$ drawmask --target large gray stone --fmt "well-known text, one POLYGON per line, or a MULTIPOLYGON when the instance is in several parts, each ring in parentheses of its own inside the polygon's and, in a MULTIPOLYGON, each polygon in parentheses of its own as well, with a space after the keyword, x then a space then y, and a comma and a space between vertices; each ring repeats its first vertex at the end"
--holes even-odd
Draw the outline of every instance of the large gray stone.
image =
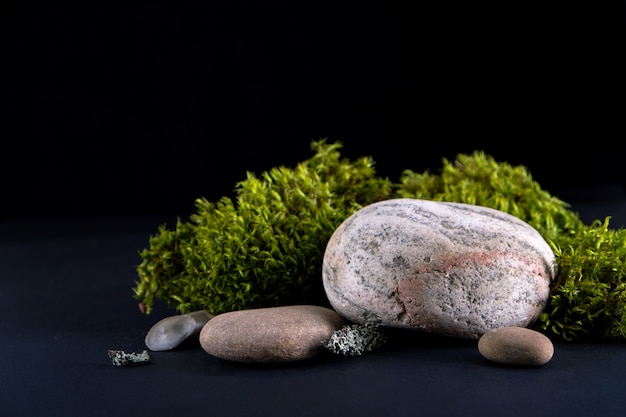
POLYGON ((323 261, 323 285, 332 307, 345 318, 356 323, 377 323, 384 326, 422 330, 456 337, 476 339, 489 330, 509 326, 525 327, 533 323, 545 307, 555 272, 555 256, 549 245, 533 227, 519 219, 501 211, 474 205, 413 199, 391 199, 369 205, 357 211, 343 222, 329 239, 323 261))

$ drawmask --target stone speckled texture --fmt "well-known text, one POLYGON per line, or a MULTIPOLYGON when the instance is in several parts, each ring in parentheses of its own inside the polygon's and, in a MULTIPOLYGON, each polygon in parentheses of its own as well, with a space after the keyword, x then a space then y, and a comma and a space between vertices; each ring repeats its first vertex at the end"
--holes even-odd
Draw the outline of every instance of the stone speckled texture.
POLYGON ((504 212, 480 206, 414 199, 393 199, 372 204, 357 211, 343 222, 330 238, 323 258, 323 285, 332 307, 345 318, 356 323, 374 322, 384 326, 417 329, 456 337, 477 339, 486 332, 495 328, 513 326, 526 327, 537 319, 548 299, 550 283, 555 274, 555 256, 549 245, 535 229, 519 219, 504 212))
POLYGON ((482 356, 489 360, 494 362, 508 365, 533 367, 534 366, 542 366, 552 359, 554 352, 554 346, 549 338, 543 334, 531 329, 516 327, 506 327, 493 330, 484 334, 478 341, 478 349, 482 356))
POLYGON ((324 350, 322 342, 328 340, 336 330, 340 329, 347 323, 338 313, 329 308, 311 305, 295 305, 291 306, 252 309, 228 312, 217 315, 204 326, 200 333, 200 344, 207 353, 222 359, 236 362, 265 363, 291 362, 307 359, 315 356, 324 350))

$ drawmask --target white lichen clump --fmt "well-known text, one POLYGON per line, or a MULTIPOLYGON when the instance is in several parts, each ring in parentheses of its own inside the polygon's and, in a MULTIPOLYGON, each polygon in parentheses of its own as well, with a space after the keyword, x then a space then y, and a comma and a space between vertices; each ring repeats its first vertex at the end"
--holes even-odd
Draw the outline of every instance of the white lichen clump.
POLYGON ((108 350, 108 355, 111 360, 113 365, 118 366, 127 366, 140 365, 148 363, 150 359, 149 353, 145 350, 140 353, 130 352, 132 353, 127 353, 121 350, 108 350))
POLYGON ((322 345, 327 349, 336 354, 340 354, 346 356, 356 356, 373 350, 385 344, 387 339, 382 330, 377 324, 368 323, 366 324, 355 324, 347 325, 333 333, 329 340, 322 342, 322 345))

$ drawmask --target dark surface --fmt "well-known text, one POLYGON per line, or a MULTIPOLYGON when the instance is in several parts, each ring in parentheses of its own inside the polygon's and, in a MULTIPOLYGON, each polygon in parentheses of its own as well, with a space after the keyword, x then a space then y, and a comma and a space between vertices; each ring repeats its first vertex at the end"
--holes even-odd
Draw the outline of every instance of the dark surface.
MULTIPOLYGON (((134 367, 114 367, 106 354, 109 348, 141 353, 146 332, 159 319, 176 313, 160 304, 150 316, 141 315, 132 294, 138 253, 165 218, 116 218, 112 217, 21 221, 0 224, 0 335, 0 415, 8 417, 31 416, 195 416, 204 415, 343 416, 347 415, 494 416, 623 416, 626 406, 624 370, 626 366, 626 345, 606 343, 556 343, 554 359, 540 368, 514 368, 493 364, 481 357, 474 342, 408 332, 391 333, 390 344, 376 351, 358 357, 343 357, 325 353, 309 361, 291 364, 260 366, 231 363, 210 356, 192 342, 170 352, 152 352, 150 364, 134 367)), ((626 223, 626 199, 614 198, 585 203, 582 218, 612 215, 616 225, 626 223)))

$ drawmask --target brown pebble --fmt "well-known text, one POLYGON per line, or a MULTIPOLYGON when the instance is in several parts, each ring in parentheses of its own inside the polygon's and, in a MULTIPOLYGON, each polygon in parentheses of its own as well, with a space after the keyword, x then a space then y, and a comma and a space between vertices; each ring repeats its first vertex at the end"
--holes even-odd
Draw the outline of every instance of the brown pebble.
POLYGON ((519 327, 503 327, 488 332, 482 335, 478 341, 478 349, 482 356, 491 361, 503 364, 530 367, 543 365, 550 361, 554 353, 554 346, 549 338, 540 332, 531 329, 519 327))
POLYGON ((310 305, 295 305, 234 311, 220 314, 207 322, 200 332, 200 344, 207 353, 222 359, 238 362, 274 363, 279 362, 289 362, 308 359, 324 350, 322 342, 329 339, 335 331, 343 327, 345 321, 336 311, 325 307, 310 305))

